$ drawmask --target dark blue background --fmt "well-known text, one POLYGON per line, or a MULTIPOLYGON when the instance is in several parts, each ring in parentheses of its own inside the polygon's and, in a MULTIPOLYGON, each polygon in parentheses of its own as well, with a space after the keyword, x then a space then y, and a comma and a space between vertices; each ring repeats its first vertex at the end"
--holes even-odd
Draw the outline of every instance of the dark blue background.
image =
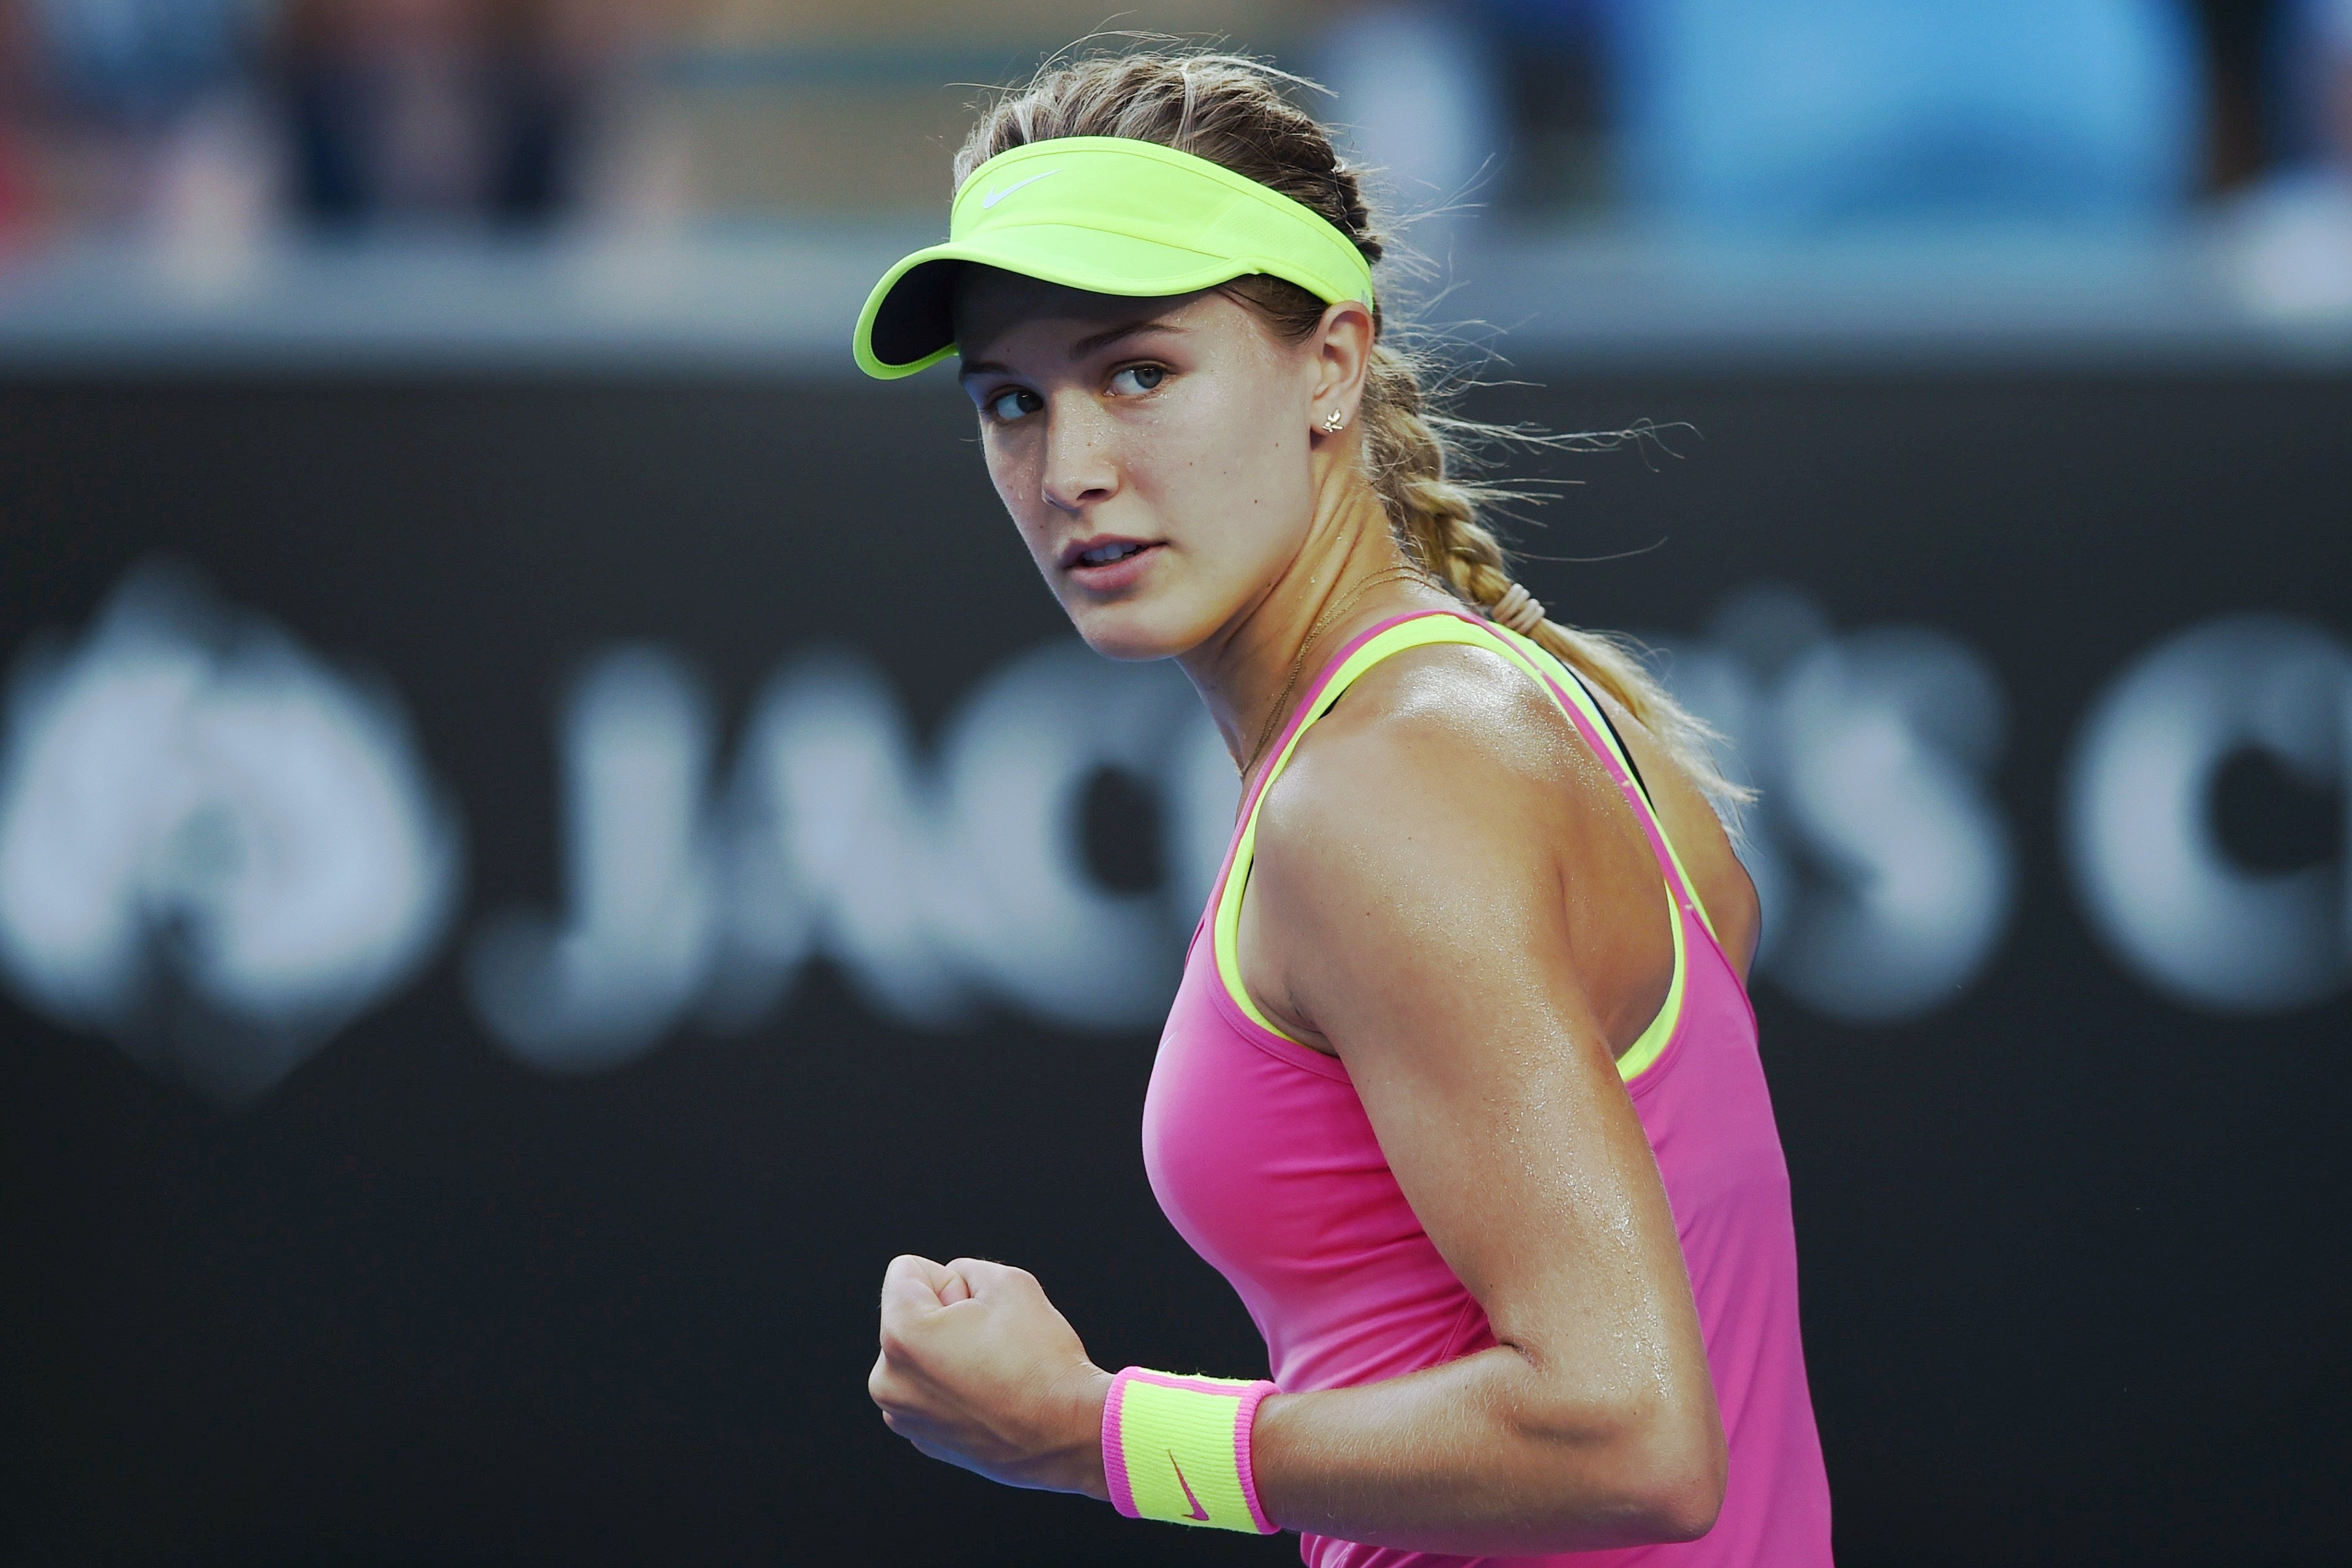
MULTIPOLYGON (((1279 1563, 1296 1547, 1128 1523, 1081 1500, 1011 1493, 922 1460, 886 1434, 863 1394, 880 1268, 896 1250, 995 1255, 1034 1268, 1102 1361, 1249 1373, 1263 1355, 1240 1306, 1159 1217, 1141 1175, 1135 1130, 1152 1040, 1061 1036, 1007 1016, 971 1035, 911 1035, 875 1020, 824 974, 750 1037, 684 1036, 608 1077, 534 1077, 477 1034, 448 955, 246 1112, 215 1111, 96 1041, 0 1008, 0 1555, 22 1563, 1279 1563)), ((1612 563, 1531 562, 1524 575, 1556 610, 1586 623, 1687 631, 1740 584, 1793 584, 1844 626, 1918 621, 1954 631, 1992 659, 2011 712, 1996 791, 2021 847, 2020 907, 1992 967, 1950 1007, 1898 1028, 1841 1026, 1761 986, 1765 1048, 1795 1184, 1811 1370, 1846 1563, 2332 1563, 2352 1553, 2347 1145, 2352 1001, 2234 1021, 2180 1009, 2114 964, 2086 929, 2060 864, 2053 817, 2064 749, 2095 693, 2169 632, 2230 609, 2287 609, 2352 632, 2352 382, 2278 374, 1691 374, 1643 380, 1518 372, 1553 387, 1491 392, 1482 411, 1568 429, 1687 419, 1674 450, 1545 460, 1575 479, 1531 550, 1612 563)), ((166 547, 317 646, 386 674, 468 821, 471 910, 550 898, 557 879, 551 706, 583 655, 617 638, 656 637, 689 652, 733 715, 782 651, 823 636, 866 646, 927 726, 985 668, 1062 625, 992 499, 954 391, 738 379, 21 381, 0 391, 0 647, 87 617, 131 564, 166 547)), ((2341 817, 2258 777, 2221 804, 2242 837, 2287 823, 2289 858, 2342 857, 2341 817)))

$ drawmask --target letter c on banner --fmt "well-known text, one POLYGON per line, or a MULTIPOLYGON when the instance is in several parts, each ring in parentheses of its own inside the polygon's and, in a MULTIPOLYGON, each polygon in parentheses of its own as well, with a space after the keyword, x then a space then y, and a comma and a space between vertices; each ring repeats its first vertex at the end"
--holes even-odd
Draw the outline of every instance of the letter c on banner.
POLYGON ((2352 648, 2314 623, 2274 616, 2244 616, 2207 622, 2163 643, 2124 674, 2093 710, 2077 742, 2066 790, 2064 834, 2077 884, 2094 926, 2121 961, 2147 981, 2187 1003, 2223 1011, 2278 1011, 2323 999, 2352 977, 2352 944, 2347 944, 2347 867, 2317 864, 2263 873, 2233 861, 2214 828, 2211 807, 2216 773, 2232 754, 2256 749, 2312 786, 2351 795, 2347 747, 2352 747, 2352 648))

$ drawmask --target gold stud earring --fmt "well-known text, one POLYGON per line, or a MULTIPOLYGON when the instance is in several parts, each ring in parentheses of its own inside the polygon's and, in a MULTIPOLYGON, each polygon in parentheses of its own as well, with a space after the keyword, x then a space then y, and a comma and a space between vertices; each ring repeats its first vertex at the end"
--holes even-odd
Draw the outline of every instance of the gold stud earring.
POLYGON ((1327 414, 1321 423, 1323 430, 1327 433, 1335 435, 1340 432, 1344 426, 1344 420, 1340 412, 1335 408, 1327 414))

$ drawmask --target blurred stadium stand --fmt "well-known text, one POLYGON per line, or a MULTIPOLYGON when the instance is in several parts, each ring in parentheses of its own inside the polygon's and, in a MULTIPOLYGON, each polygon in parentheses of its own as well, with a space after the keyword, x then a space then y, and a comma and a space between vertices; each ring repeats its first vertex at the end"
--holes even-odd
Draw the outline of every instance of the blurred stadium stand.
MULTIPOLYGON (((1435 316, 1501 328, 1516 352, 2186 355, 2340 362, 2352 343, 2352 0, 2074 0, 1900 10, 1847 0, 1749 5, 1725 0, 1480 0, 1475 4, 1171 0, 1118 23, 1230 41, 1318 76, 1338 96, 1318 100, 1360 154, 1381 166, 1445 297, 1435 316)), ((1012 81, 1104 17, 1073 0, 987 5, 837 0, 0 0, 0 365, 203 361, 713 359, 824 374, 846 368, 840 344, 865 279, 898 247, 940 226, 947 160, 984 84, 1012 81)))

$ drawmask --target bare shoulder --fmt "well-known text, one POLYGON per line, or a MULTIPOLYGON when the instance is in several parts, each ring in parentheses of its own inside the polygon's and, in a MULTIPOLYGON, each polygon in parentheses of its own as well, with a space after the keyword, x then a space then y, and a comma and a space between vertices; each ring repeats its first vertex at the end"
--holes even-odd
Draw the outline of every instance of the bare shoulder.
POLYGON ((1338 990, 1369 991, 1368 966, 1383 981, 1439 987, 1447 973, 1494 975, 1497 966, 1560 953, 1577 983, 1599 993, 1603 1015, 1637 1011, 1671 969, 1671 938, 1657 912, 1657 870, 1645 836, 1606 771, 1547 692, 1499 655, 1475 647, 1440 646, 1402 651, 1366 674, 1307 736, 1262 805, 1240 945, 1244 982, 1260 1005, 1310 1044, 1338 990))
POLYGON ((1501 831, 1525 847, 1528 832, 1572 814, 1579 784, 1589 786, 1600 776, 1557 705, 1521 672, 1490 651, 1463 645, 1437 645, 1402 651, 1365 673, 1307 733, 1284 773, 1269 790, 1260 816, 1260 846, 1352 836, 1351 824, 1387 835, 1401 825, 1423 821, 1431 832, 1451 837, 1501 831))
MULTIPOLYGON (((1465 917, 1510 897, 1562 901, 1571 910, 1566 936, 1586 977, 1606 996, 1623 996, 1627 1016, 1646 1022, 1655 960, 1671 960, 1664 931, 1646 936, 1659 874, 1647 839, 1610 772, 1548 692, 1497 653, 1470 646, 1441 645, 1402 651, 1366 673, 1309 732, 1261 807, 1244 948, 1246 978, 1281 1013, 1286 978, 1314 959, 1297 945, 1346 930, 1389 927, 1408 904, 1432 915, 1448 901, 1465 917)), ((1727 954, 1744 977, 1761 926, 1755 889, 1706 795, 1652 731, 1597 685, 1592 689, 1627 747, 1727 954)))

